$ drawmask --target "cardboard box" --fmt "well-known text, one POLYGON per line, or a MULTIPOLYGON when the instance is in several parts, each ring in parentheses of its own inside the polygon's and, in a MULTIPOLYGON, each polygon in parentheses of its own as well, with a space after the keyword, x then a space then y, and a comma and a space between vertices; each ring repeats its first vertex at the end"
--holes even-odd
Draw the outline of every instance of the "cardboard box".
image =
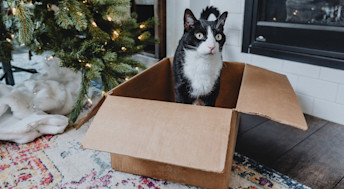
POLYGON ((220 92, 215 107, 198 106, 174 103, 173 81, 172 74, 172 58, 165 58, 154 66, 148 69, 104 95, 93 108, 81 124, 96 115, 82 143, 83 148, 103 151, 111 153, 112 168, 116 170, 141 175, 163 179, 208 188, 228 188, 232 161, 239 121, 240 112, 259 115, 303 130, 307 130, 307 125, 296 96, 287 78, 283 75, 242 63, 224 62, 221 78, 220 92))

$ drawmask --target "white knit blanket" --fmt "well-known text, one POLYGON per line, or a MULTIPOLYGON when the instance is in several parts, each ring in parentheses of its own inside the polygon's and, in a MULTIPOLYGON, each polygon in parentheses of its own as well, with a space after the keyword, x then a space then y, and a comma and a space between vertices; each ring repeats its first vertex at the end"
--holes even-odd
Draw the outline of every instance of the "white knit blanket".
POLYGON ((70 70, 59 66, 59 60, 55 58, 52 60, 42 62, 43 68, 41 72, 31 76, 31 78, 13 87, 0 83, 0 140, 4 140, 13 141, 19 143, 27 143, 44 134, 53 134, 62 133, 68 124, 68 118, 64 116, 70 112, 80 87, 81 75, 70 70))

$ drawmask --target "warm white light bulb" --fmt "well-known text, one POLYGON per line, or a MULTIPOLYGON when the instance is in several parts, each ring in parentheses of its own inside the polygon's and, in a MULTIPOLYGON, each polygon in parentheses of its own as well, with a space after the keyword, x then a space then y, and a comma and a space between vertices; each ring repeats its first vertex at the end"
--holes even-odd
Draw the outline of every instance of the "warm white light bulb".
POLYGON ((88 97, 87 101, 90 105, 91 104, 93 103, 91 99, 89 98, 88 97))
POLYGON ((17 11, 16 8, 12 7, 14 8, 11 8, 13 15, 15 15, 17 11))

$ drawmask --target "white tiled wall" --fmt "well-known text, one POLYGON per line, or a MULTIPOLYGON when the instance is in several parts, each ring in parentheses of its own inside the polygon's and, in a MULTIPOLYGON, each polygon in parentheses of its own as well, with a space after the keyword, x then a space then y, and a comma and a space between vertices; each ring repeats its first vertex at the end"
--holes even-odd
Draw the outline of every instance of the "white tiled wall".
MULTIPOLYGON (((338 123, 344 124, 344 71, 340 70, 296 62, 273 58, 251 54, 241 53, 241 49, 243 25, 244 0, 206 0, 205 4, 213 5, 219 8, 221 12, 228 11, 229 13, 225 26, 225 31, 227 38, 223 51, 223 57, 225 61, 232 61, 243 62, 268 69, 279 73, 286 74, 295 91, 300 102, 302 108, 305 113, 338 123)), ((167 35, 174 40, 179 40, 183 31, 183 12, 185 8, 189 8, 194 11, 193 6, 196 10, 195 16, 198 17, 200 6, 197 2, 203 2, 202 5, 204 5, 204 1, 186 0, 168 0, 168 2, 174 6, 167 6, 167 15, 173 15, 173 18, 167 19, 167 25, 175 30, 171 31, 167 30, 167 35), (179 1, 189 6, 183 7, 178 6, 179 1), (179 20, 178 25, 173 19, 179 20)), ((167 56, 173 56, 177 43, 167 41, 167 56)))

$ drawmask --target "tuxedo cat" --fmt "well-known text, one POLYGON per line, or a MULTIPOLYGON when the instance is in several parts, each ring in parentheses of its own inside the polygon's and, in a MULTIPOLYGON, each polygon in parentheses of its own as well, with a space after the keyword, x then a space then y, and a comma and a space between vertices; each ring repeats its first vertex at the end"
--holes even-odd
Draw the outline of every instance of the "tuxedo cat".
POLYGON ((185 10, 184 19, 184 33, 176 50, 173 62, 173 73, 175 94, 176 102, 181 103, 210 106, 214 106, 219 92, 220 82, 220 75, 223 63, 221 52, 226 39, 226 37, 223 32, 226 18, 228 13, 226 12, 220 15, 220 12, 214 7, 208 7, 202 11, 199 21, 196 19, 191 10, 187 9, 185 10), (213 13, 217 19, 214 21, 208 21, 208 17, 213 13))

